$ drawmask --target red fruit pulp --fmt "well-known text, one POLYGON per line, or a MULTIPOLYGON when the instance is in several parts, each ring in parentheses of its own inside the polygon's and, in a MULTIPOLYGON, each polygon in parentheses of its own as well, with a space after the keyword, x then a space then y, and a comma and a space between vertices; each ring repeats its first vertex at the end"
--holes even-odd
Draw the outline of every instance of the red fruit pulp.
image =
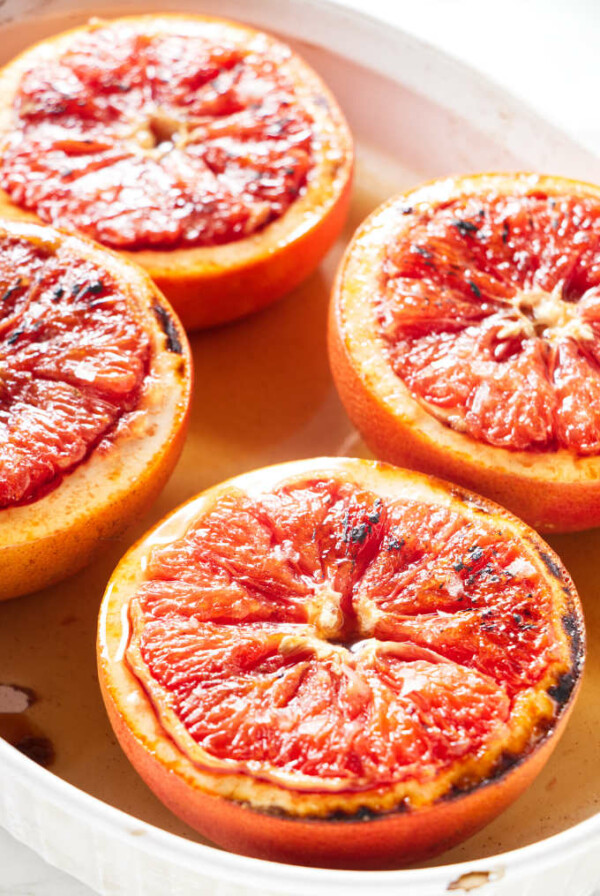
POLYGON ((376 302, 380 326, 392 367, 416 399, 443 423, 484 443, 509 449, 551 451, 562 447, 582 456, 600 453, 600 202, 594 198, 540 193, 496 196, 491 192, 441 203, 425 210, 404 210, 415 218, 409 230, 403 230, 388 246, 376 302))
POLYGON ((5 234, 0 238, 0 508, 34 501, 61 482, 62 477, 84 461, 91 451, 108 442, 123 416, 135 408, 148 367, 150 350, 148 338, 120 287, 106 271, 89 260, 76 257, 64 243, 45 243, 5 234))
POLYGON ((512 710, 526 691, 538 685, 562 649, 552 620, 552 594, 517 539, 485 519, 474 520, 445 507, 408 500, 384 498, 348 482, 316 478, 252 498, 236 489, 223 493, 175 543, 152 550, 143 583, 130 603, 131 636, 127 655, 130 667, 151 695, 159 720, 181 745, 175 726, 180 726, 205 753, 192 756, 199 765, 215 760, 227 769, 281 782, 293 789, 362 791, 410 779, 427 782, 459 760, 483 754, 489 746, 508 741, 512 710))
POLYGON ((209 246, 245 238, 282 215, 304 188, 311 163, 312 121, 298 99, 294 85, 279 66, 291 51, 255 33, 243 47, 232 39, 226 26, 211 22, 192 32, 147 33, 125 22, 92 29, 56 57, 40 61, 22 77, 14 102, 14 125, 5 145, 0 166, 0 183, 14 203, 53 224, 82 232, 111 247, 130 250, 209 246))

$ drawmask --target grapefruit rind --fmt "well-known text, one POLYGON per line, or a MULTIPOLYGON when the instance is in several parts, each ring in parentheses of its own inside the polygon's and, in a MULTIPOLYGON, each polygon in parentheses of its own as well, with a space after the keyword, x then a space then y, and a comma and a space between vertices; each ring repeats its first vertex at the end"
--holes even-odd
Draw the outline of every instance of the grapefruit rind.
POLYGON ((300 862, 309 861, 313 853, 325 864, 360 865, 390 861, 410 861, 438 851, 472 833, 511 802, 530 783, 552 751, 572 707, 582 667, 584 650, 582 614, 574 586, 556 557, 537 535, 501 508, 428 477, 367 461, 321 459, 282 465, 237 477, 189 501, 158 525, 124 557, 110 582, 100 611, 98 653, 100 681, 109 716, 123 748, 145 781, 176 814, 217 842, 249 854, 300 862), (420 500, 457 510, 476 521, 484 514, 505 531, 518 537, 525 555, 553 594, 553 625, 562 659, 549 668, 539 685, 513 706, 511 736, 495 750, 469 758, 425 782, 405 781, 392 786, 352 790, 344 781, 330 781, 321 786, 308 779, 271 770, 244 768, 230 761, 216 760, 196 743, 165 705, 164 695, 145 673, 139 651, 133 643, 128 607, 144 577, 150 550, 181 539, 193 521, 208 511, 224 492, 241 489, 245 495, 258 496, 275 485, 340 474, 363 488, 372 488, 376 494, 420 500), (560 702, 548 695, 565 676, 572 682, 567 698, 560 702), (343 843, 354 824, 361 831, 362 847, 354 837, 343 843), (373 824, 373 834, 362 835, 367 820, 373 824), (559 576, 549 575, 548 563, 552 563, 559 576), (247 820, 257 811, 261 821, 247 820))
POLYGON ((600 524, 600 456, 578 456, 570 451, 510 450, 484 443, 449 427, 426 409, 394 372, 389 361, 373 300, 374 272, 381 271, 389 241, 411 226, 404 209, 424 209, 464 196, 475 196, 482 193, 525 195, 537 191, 600 198, 600 187, 558 177, 522 173, 518 174, 485 174, 441 179, 391 199, 374 211, 357 230, 340 264, 332 295, 328 336, 330 360, 336 386, 349 417, 376 456, 385 461, 437 475, 480 492, 514 512, 539 531, 565 531, 587 529, 600 524))
POLYGON ((191 357, 185 334, 173 311, 149 278, 139 267, 83 238, 70 235, 37 224, 6 221, 1 226, 9 232, 36 241, 50 243, 60 242, 76 256, 87 259, 110 272, 134 304, 151 345, 150 365, 136 408, 121 418, 114 432, 95 449, 87 459, 66 475, 57 487, 37 500, 23 505, 3 508, 0 512, 0 561, 2 565, 0 599, 26 594, 59 581, 86 565, 97 550, 118 537, 130 522, 147 509, 165 484, 182 450, 191 398, 191 357), (163 308, 162 321, 157 315, 156 307, 163 308), (175 333, 178 351, 172 351, 175 333))
MULTIPOLYGON (((287 293, 309 276, 338 237, 348 213, 353 167, 353 147, 351 134, 337 102, 317 74, 297 54, 293 53, 281 66, 293 81, 296 93, 313 119, 312 164, 305 189, 283 215, 252 235, 223 245, 165 250, 124 251, 120 253, 143 267, 172 304, 185 328, 191 330, 222 324, 259 310, 287 293)), ((0 71, 0 144, 12 126, 12 102, 23 74, 43 59, 53 59, 69 47, 78 33, 106 25, 106 20, 94 20, 87 25, 46 39, 23 52, 0 71)), ((124 17, 118 20, 149 33, 171 33, 202 31, 203 23, 221 27, 229 39, 242 46, 258 32, 237 23, 196 15, 161 14, 124 17)), ((0 190, 0 215, 38 222, 37 216, 15 205, 6 191, 0 190)), ((273 38, 264 34, 265 44, 281 45, 273 38)))

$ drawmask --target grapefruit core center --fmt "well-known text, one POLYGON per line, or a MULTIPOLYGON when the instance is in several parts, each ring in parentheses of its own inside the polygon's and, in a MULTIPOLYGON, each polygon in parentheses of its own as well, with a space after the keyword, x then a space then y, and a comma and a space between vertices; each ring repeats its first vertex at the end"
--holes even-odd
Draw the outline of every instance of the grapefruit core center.
POLYGON ((508 321, 497 333, 498 340, 513 338, 517 336, 524 338, 541 337, 547 340, 559 340, 569 337, 584 342, 594 339, 594 332, 591 326, 582 320, 577 308, 572 302, 565 301, 563 297, 563 283, 558 283, 550 293, 542 290, 518 291, 510 302, 515 310, 515 322, 508 321))

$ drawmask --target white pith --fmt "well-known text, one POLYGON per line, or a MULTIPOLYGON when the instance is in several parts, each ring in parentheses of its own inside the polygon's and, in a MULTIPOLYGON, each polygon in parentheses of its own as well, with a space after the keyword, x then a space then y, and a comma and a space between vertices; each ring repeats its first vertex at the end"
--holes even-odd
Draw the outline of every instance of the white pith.
POLYGON ((538 336, 549 342, 555 342, 570 338, 583 343, 595 339, 593 328, 581 318, 577 304, 565 301, 562 296, 563 283, 559 281, 550 293, 541 289, 518 290, 507 302, 511 309, 501 314, 503 320, 506 313, 510 317, 495 334, 498 340, 510 340, 516 338, 534 338, 538 336))

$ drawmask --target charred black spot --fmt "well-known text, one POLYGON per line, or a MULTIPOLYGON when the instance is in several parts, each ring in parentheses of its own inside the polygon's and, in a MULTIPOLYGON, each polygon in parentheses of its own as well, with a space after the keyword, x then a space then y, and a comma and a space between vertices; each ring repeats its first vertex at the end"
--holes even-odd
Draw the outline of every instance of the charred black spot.
POLYGON ((349 535, 348 535, 350 528, 349 513, 346 509, 343 516, 343 534, 342 536, 343 542, 347 542, 349 535))
POLYGON ((550 573, 558 580, 562 582, 562 576, 561 569, 550 555, 543 551, 539 551, 539 555, 542 560, 550 573))
POLYGON ((5 302, 9 300, 16 293, 21 289, 22 285, 22 280, 19 278, 14 285, 8 288, 1 296, 0 301, 5 302))
POLYGON ((503 243, 507 243, 509 235, 509 227, 508 222, 504 222, 502 232, 502 239, 503 243))
POLYGON ((44 767, 48 767, 54 762, 55 756, 55 751, 52 743, 49 738, 27 735, 15 744, 16 749, 38 764, 44 767))
MULTIPOLYGON (((398 813, 403 814, 410 811, 410 804, 405 800, 403 800, 390 811, 384 813, 375 811, 366 806, 361 806, 354 812, 349 814, 338 809, 325 817, 329 821, 348 823, 367 822, 377 820, 387 815, 398 813)), ((315 821, 319 823, 323 821, 323 816, 309 816, 303 817, 290 815, 283 809, 276 807, 272 807, 264 810, 257 810, 261 813, 272 817, 279 817, 291 821, 299 820, 303 822, 315 821)), ((248 805, 245 802, 241 805, 248 805)))
POLYGON ((458 486, 453 485, 448 488, 448 492, 455 498, 464 503, 469 505, 473 508, 475 508, 483 513, 489 513, 489 506, 487 506, 483 499, 481 499, 475 494, 465 491, 458 486))
MULTIPOLYGON (((529 622, 525 622, 522 614, 518 613, 513 613, 513 620, 517 626, 520 631, 538 630, 535 623, 529 622)), ((531 612, 524 611, 527 615, 531 616, 531 612)))
POLYGON ((266 131, 267 135, 277 137, 283 134, 290 123, 290 119, 285 117, 274 121, 271 123, 266 131))
POLYGON ((490 776, 490 781, 501 777, 523 759, 523 755, 507 752, 503 752, 495 764, 492 772, 490 776))
POLYGON ((414 210, 412 206, 406 206, 401 209, 401 214, 405 215, 412 214, 414 210))
POLYGON ((463 236, 466 235, 477 233, 479 229, 477 225, 470 221, 465 220, 461 219, 454 219, 451 223, 463 236))
POLYGON ((373 512, 369 514, 367 518, 369 523, 374 525, 380 522, 381 516, 382 501, 378 498, 375 502, 373 512))
POLYGON ((90 294, 96 296, 100 294, 104 289, 104 284, 100 279, 88 285, 85 290, 83 294, 86 295, 90 294))
POLYGON ((490 582, 497 583, 501 581, 501 577, 497 573, 496 569, 489 564, 488 563, 485 567, 478 572, 478 576, 485 578, 490 582))
POLYGON ((414 252, 418 254, 422 257, 429 260, 433 258, 432 252, 425 248, 414 244, 411 248, 414 252))
POLYGON ((450 801, 462 797, 467 793, 489 784, 501 777, 509 770, 522 761, 523 756, 512 753, 504 752, 499 757, 494 766, 485 780, 475 780, 468 775, 457 781, 440 797, 440 801, 450 801))
MULTIPOLYGON (((327 816, 328 820, 336 821, 355 822, 367 822, 381 817, 381 813, 378 813, 365 806, 361 806, 355 812, 350 815, 341 811, 337 811, 327 816)), ((397 811, 406 811, 406 807, 403 802, 397 807, 397 811)))
POLYGON ((556 685, 549 687, 547 690, 548 695, 554 699, 560 707, 564 705, 569 699, 572 693, 576 683, 576 679, 573 672, 569 671, 562 674, 559 678, 556 685))
POLYGON ((536 723, 535 730, 535 735, 537 742, 540 742, 548 736, 553 731, 555 724, 555 717, 551 718, 542 718, 536 723))
POLYGON ((479 288, 475 282, 471 280, 468 280, 467 282, 472 292, 476 298, 481 298, 481 292, 479 288))
MULTIPOLYGON (((89 283, 79 283, 74 286, 71 291, 71 294, 73 298, 80 300, 86 299, 88 297, 98 297, 104 290, 104 283, 100 280, 89 283)), ((58 289, 54 294, 57 299, 62 297, 65 291, 61 289, 59 296, 58 293, 58 289)))
POLYGON ((467 550, 471 555, 471 560, 476 561, 480 560, 483 556, 483 549, 478 545, 473 545, 467 550))
POLYGON ((351 528, 350 533, 350 539, 352 543, 358 543, 362 544, 365 540, 369 531, 369 527, 364 522, 358 525, 351 528))
POLYGON ((18 341, 18 340, 23 334, 25 332, 23 328, 18 328, 20 329, 15 330, 11 335, 6 341, 8 345, 11 345, 18 341))
POLYGON ((56 302, 63 298, 65 291, 63 287, 57 286, 53 291, 52 295, 52 299, 56 302))
POLYGON ((167 339, 167 346, 170 351, 176 354, 183 354, 183 349, 182 344, 175 324, 168 311, 159 303, 155 303, 152 308, 167 339))
POLYGON ((575 667, 578 669, 582 661, 584 650, 584 646, 581 628, 578 619, 574 613, 570 612, 563 615, 562 620, 563 628, 570 642, 571 656, 571 660, 575 667))

